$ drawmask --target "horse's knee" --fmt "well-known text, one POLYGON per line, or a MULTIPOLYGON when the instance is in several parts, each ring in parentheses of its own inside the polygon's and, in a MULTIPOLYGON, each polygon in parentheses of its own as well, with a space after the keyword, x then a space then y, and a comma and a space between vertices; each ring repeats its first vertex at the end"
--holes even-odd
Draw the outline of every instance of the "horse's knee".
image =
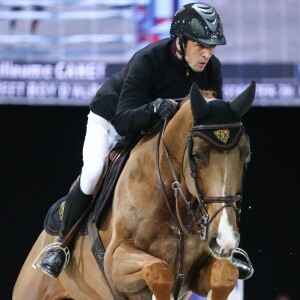
POLYGON ((233 285, 233 287, 238 279, 238 277, 239 273, 237 268, 230 262, 226 260, 219 260, 214 263, 211 274, 211 281, 212 287, 215 286, 221 285, 222 286, 229 286, 233 285))
POLYGON ((219 260, 214 263, 211 274, 212 299, 227 299, 228 296, 232 291, 238 279, 238 274, 239 276, 238 270, 232 263, 226 260, 219 260))
POLYGON ((151 291, 153 292, 157 300, 164 299, 170 299, 171 295, 171 291, 174 283, 174 277, 170 269, 169 265, 165 262, 161 260, 157 259, 152 259, 146 262, 143 267, 142 274, 143 272, 143 277, 151 291))
POLYGON ((173 285, 174 279, 174 278, 168 264, 165 262, 161 260, 157 259, 150 259, 152 260, 146 262, 143 266, 143 275, 145 279, 147 282, 160 283, 167 283, 173 285))

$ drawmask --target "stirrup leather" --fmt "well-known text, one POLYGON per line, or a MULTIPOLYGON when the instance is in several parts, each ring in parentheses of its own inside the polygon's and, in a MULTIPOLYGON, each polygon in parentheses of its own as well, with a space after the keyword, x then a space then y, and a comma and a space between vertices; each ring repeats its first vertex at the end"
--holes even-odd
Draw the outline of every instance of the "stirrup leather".
POLYGON ((62 243, 60 242, 54 242, 54 243, 47 245, 41 252, 36 259, 32 265, 33 268, 41 270, 41 264, 42 260, 46 257, 49 252, 53 250, 60 250, 64 252, 65 258, 64 264, 62 268, 62 270, 65 268, 68 263, 70 259, 70 252, 67 246, 66 248, 61 247, 62 243))

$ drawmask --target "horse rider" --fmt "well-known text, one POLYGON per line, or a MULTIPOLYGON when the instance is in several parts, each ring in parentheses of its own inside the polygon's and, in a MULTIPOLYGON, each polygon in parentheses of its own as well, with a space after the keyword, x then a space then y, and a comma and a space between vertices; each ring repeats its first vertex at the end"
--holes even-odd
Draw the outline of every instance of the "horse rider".
MULTIPOLYGON (((216 92, 217 98, 222 99, 222 82, 221 63, 213 53, 216 46, 226 44, 222 23, 219 14, 212 6, 202 3, 189 3, 178 10, 172 20, 169 37, 153 43, 136 52, 124 68, 109 79, 101 86, 92 100, 90 106, 83 149, 83 165, 80 176, 65 198, 65 205, 61 228, 58 241, 62 241, 75 223, 89 206, 92 200, 92 193, 101 174, 106 154, 116 143, 121 136, 130 137, 139 135, 141 131, 152 128, 155 123, 162 119, 171 118, 176 111, 177 102, 171 99, 184 97, 189 93, 192 83, 196 82, 201 90, 212 90, 216 92)), ((65 262, 65 255, 62 249, 53 247, 42 261, 40 267, 43 272, 52 277, 57 278, 63 269, 65 262)), ((240 275, 247 272, 249 268, 246 263, 240 261, 237 265, 240 271, 240 275)))

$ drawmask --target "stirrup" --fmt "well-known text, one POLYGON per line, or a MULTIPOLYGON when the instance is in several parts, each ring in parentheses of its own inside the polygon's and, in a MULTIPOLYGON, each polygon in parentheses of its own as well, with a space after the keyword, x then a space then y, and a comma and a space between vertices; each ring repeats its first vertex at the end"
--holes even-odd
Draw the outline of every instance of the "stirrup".
POLYGON ((252 277, 253 273, 254 273, 254 269, 251 262, 249 257, 245 250, 244 250, 240 248, 236 248, 233 252, 233 256, 235 253, 240 255, 244 257, 246 260, 248 265, 251 270, 250 276, 246 279, 250 279, 248 278, 252 277))
POLYGON ((65 268, 68 263, 70 259, 70 252, 67 246, 66 248, 61 247, 62 243, 60 242, 54 242, 54 243, 47 245, 41 252, 36 259, 32 265, 33 268, 41 270, 41 263, 43 259, 47 256, 50 251, 60 250, 63 251, 63 252, 65 256, 65 260, 62 270, 65 268))

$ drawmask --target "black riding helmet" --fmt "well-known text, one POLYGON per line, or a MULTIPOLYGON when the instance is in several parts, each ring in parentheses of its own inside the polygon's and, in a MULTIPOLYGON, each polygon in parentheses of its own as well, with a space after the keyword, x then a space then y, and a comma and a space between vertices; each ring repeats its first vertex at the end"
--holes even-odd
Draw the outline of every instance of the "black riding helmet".
POLYGON ((180 9, 176 13, 172 21, 170 31, 170 35, 174 38, 179 37, 181 41, 180 43, 182 44, 182 38, 185 37, 193 40, 197 42, 202 44, 215 46, 218 45, 225 45, 226 41, 225 37, 223 33, 223 26, 219 15, 215 9, 211 6, 207 4, 203 3, 192 3, 185 5, 180 9))

